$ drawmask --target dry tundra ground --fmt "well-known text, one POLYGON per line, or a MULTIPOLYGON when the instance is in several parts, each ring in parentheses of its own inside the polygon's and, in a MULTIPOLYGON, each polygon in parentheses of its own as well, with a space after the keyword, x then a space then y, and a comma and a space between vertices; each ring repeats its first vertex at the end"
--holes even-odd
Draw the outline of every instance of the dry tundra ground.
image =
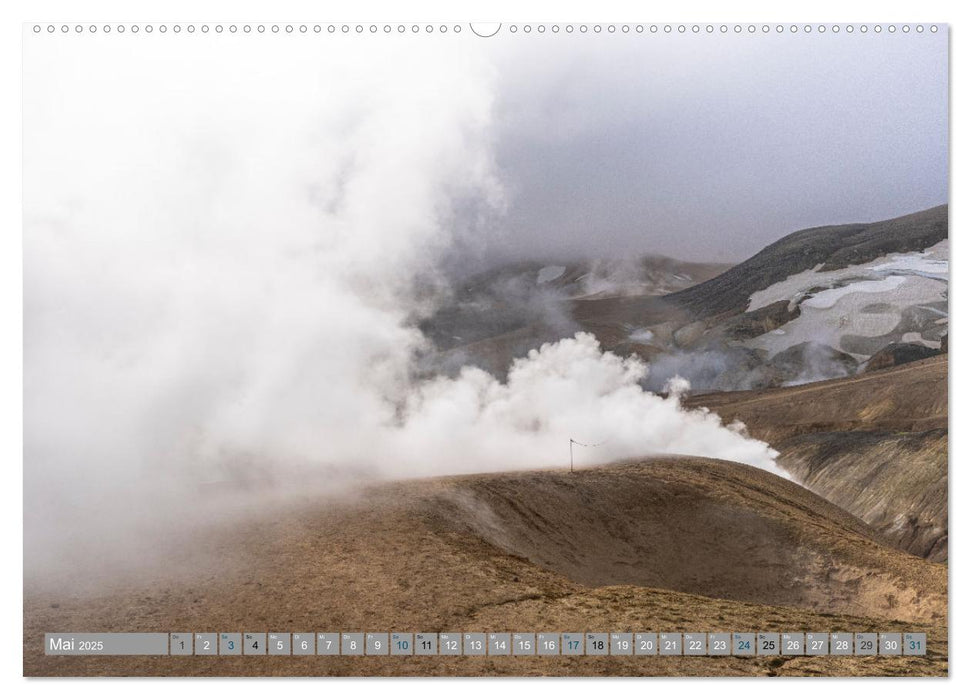
POLYGON ((138 675, 459 675, 947 675, 947 568, 887 546, 869 526, 796 484, 744 465, 691 457, 663 457, 568 472, 558 469, 393 482, 361 488, 352 497, 308 502, 258 519, 209 527, 178 546, 151 572, 119 578, 111 586, 72 594, 28 582, 25 602, 24 673, 31 676, 138 675), (703 657, 412 658, 268 657, 55 657, 42 654, 44 631, 582 631, 926 631, 929 651, 926 657, 707 658, 703 657))

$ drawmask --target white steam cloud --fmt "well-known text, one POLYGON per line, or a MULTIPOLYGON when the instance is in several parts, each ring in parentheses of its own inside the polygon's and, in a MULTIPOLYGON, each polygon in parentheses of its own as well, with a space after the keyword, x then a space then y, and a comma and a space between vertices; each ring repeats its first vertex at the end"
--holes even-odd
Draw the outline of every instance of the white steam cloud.
POLYGON ((494 70, 482 43, 447 37, 418 43, 399 40, 322 45, 289 37, 258 53, 242 38, 225 37, 215 54, 197 39, 142 40, 119 47, 122 38, 84 37, 84 42, 28 43, 25 55, 25 527, 29 557, 101 522, 106 533, 173 518, 172 503, 191 510, 199 486, 253 471, 277 479, 353 472, 402 476, 564 464, 569 437, 606 444, 577 454, 579 464, 654 453, 683 453, 726 458, 777 472, 774 451, 706 413, 681 410, 676 389, 667 399, 641 390, 645 365, 601 352, 593 336, 582 334, 550 344, 516 362, 503 384, 481 370, 466 368, 454 379, 413 380, 414 358, 426 343, 413 322, 435 302, 436 261, 459 238, 488 237, 506 200, 493 160, 494 70))
POLYGON ((403 424, 389 435, 396 457, 409 468, 458 471, 538 466, 564 460, 568 437, 602 444, 594 450, 578 451, 577 463, 596 463, 610 459, 660 453, 707 455, 746 463, 781 474, 774 462, 775 453, 764 443, 746 438, 736 427, 726 428, 716 415, 703 411, 683 411, 679 397, 688 389, 687 382, 679 377, 669 382, 667 399, 642 389, 639 382, 647 376, 648 367, 636 358, 623 358, 602 351, 592 334, 578 332, 575 337, 548 344, 515 361, 504 384, 478 368, 465 368, 456 379, 441 378, 419 385, 409 398, 403 424), (430 452, 444 457, 444 461, 427 459, 430 452))

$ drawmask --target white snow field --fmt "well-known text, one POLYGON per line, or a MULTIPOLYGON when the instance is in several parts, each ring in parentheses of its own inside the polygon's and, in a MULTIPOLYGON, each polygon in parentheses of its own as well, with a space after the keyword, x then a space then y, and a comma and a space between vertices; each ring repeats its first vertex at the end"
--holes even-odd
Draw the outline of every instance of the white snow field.
POLYGON ((826 344, 864 361, 870 354, 859 352, 859 343, 845 342, 848 337, 881 339, 889 342, 912 342, 935 348, 940 347, 940 341, 926 338, 922 328, 910 328, 904 321, 904 314, 914 307, 930 318, 925 325, 932 325, 942 333, 947 329, 947 302, 949 243, 945 239, 924 251, 883 256, 866 263, 824 272, 817 267, 794 275, 752 295, 747 310, 752 311, 783 299, 800 308, 800 316, 780 328, 747 341, 745 345, 775 354, 797 344, 809 341, 826 344))

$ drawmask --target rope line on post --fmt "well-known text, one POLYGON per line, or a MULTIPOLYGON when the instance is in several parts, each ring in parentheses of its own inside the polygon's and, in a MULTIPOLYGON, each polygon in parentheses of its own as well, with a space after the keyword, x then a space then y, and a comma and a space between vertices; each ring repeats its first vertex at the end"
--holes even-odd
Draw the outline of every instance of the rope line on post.
POLYGON ((588 448, 595 448, 605 444, 607 440, 602 441, 598 443, 592 444, 587 444, 580 442, 576 440, 571 437, 569 441, 570 443, 570 472, 573 473, 574 469, 573 446, 574 444, 580 446, 588 448))

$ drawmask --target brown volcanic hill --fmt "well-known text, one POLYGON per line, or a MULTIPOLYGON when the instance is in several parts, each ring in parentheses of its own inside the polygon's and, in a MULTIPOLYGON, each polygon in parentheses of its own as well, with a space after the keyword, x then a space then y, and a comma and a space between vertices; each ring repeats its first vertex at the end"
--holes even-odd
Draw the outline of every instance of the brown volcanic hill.
POLYGON ((863 523, 795 484, 744 465, 691 457, 664 457, 577 471, 550 470, 440 478, 381 484, 364 489, 351 499, 333 499, 197 532, 173 546, 172 563, 135 578, 115 579, 94 593, 58 591, 29 580, 25 585, 24 671, 28 675, 748 675, 938 675, 947 673, 946 568, 887 547, 863 523), (43 631, 91 631, 686 631, 927 631, 930 653, 927 657, 705 658, 692 657, 422 658, 267 657, 257 658, 45 657, 41 652, 43 631), (202 562, 187 571, 184 561, 202 562))
POLYGON ((691 407, 707 406, 727 421, 742 420, 751 434, 772 444, 781 454, 779 461, 800 483, 867 522, 897 547, 935 561, 947 560, 947 354, 899 366, 850 377, 786 388, 692 396, 684 402, 691 407))
POLYGON ((773 444, 791 436, 805 433, 856 430, 918 431, 947 428, 947 354, 891 368, 848 377, 794 386, 761 390, 712 393, 696 395, 684 400, 687 407, 707 407, 716 412, 726 421, 738 419, 746 424, 750 434, 773 444))
POLYGON ((929 431, 896 433, 884 431, 863 431, 820 433, 795 436, 780 443, 784 465, 803 485, 858 516, 879 531, 885 539, 904 550, 934 561, 947 561, 948 519, 947 430, 937 429, 929 431))
POLYGON ((630 584, 690 592, 711 597, 805 607, 832 613, 934 619, 937 603, 925 609, 921 582, 909 576, 914 559, 903 560, 890 550, 873 542, 873 532, 860 521, 796 484, 754 468, 718 460, 667 457, 579 472, 573 475, 547 471, 504 474, 502 478, 450 479, 446 493, 439 496, 446 520, 463 523, 470 532, 499 547, 588 586, 630 584), (853 580, 864 570, 869 583, 848 594, 847 581, 853 580), (891 593, 898 602, 887 608, 887 594, 891 593))

